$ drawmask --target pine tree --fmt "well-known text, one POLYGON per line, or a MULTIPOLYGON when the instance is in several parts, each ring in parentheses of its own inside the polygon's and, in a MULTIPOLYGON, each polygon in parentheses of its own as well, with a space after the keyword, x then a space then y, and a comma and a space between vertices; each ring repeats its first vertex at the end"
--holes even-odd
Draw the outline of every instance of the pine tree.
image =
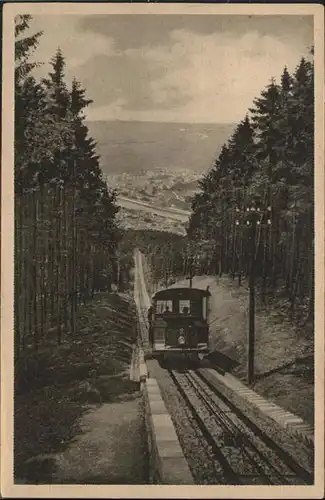
POLYGON ((70 109, 74 134, 74 142, 73 159, 75 167, 75 184, 78 194, 77 206, 79 223, 85 228, 87 237, 93 242, 92 247, 94 252, 95 272, 94 278, 97 283, 103 282, 103 276, 106 276, 106 281, 112 283, 113 265, 116 255, 119 233, 115 218, 118 211, 116 204, 116 193, 109 190, 103 179, 103 175, 99 163, 99 157, 96 153, 96 143, 89 135, 89 130, 85 123, 84 109, 93 102, 85 96, 86 92, 77 80, 73 79, 70 97, 70 109))
POLYGON ((257 168, 256 159, 255 161, 256 146, 254 129, 249 119, 248 115, 246 115, 244 120, 242 120, 236 128, 229 142, 229 152, 230 156, 229 161, 229 173, 230 174, 234 192, 233 197, 233 201, 239 205, 245 202, 246 194, 245 190, 253 175, 257 168))
POLYGON ((21 36, 29 27, 31 16, 25 16, 17 16, 15 30, 16 35, 15 48, 16 71, 15 76, 15 188, 20 191, 38 185, 43 179, 53 178, 53 167, 57 154, 64 149, 69 135, 67 124, 57 119, 53 114, 49 96, 44 86, 36 81, 32 74, 33 69, 41 63, 30 63, 29 58, 32 52, 37 48, 41 32, 25 37, 21 36))
POLYGON ((39 44, 39 39, 44 32, 40 31, 30 36, 23 36, 25 31, 29 29, 30 23, 33 18, 29 15, 18 15, 15 19, 15 85, 19 87, 23 80, 29 76, 32 70, 41 64, 36 62, 33 63, 29 62, 29 58, 36 49, 39 44))
POLYGON ((33 180, 34 172, 30 174, 27 172, 29 165, 33 161, 32 154, 34 152, 33 143, 30 143, 30 138, 34 136, 33 126, 35 122, 31 117, 32 113, 34 118, 37 113, 40 97, 40 89, 36 84, 35 79, 30 76, 31 71, 39 64, 29 62, 28 60, 33 51, 38 47, 41 31, 30 36, 24 36, 25 32, 29 28, 32 17, 28 15, 21 15, 15 17, 15 191, 21 190, 33 180))
POLYGON ((69 105, 69 92, 64 79, 65 59, 60 48, 58 48, 56 54, 50 61, 52 67, 52 71, 50 71, 47 78, 42 79, 42 82, 47 92, 49 100, 49 105, 53 114, 62 119, 66 118, 69 105))
POLYGON ((68 89, 64 79, 65 59, 60 48, 58 48, 57 52, 50 62, 52 69, 49 73, 47 78, 43 78, 41 82, 45 97, 46 109, 46 113, 50 115, 55 127, 60 131, 61 140, 57 143, 53 143, 54 151, 51 162, 44 164, 41 172, 42 178, 42 182, 53 182, 62 184, 71 182, 74 174, 73 171, 71 158, 74 147, 74 136, 72 118, 70 110, 70 97, 68 89))
POLYGON ((295 71, 292 89, 292 96, 289 105, 288 111, 290 115, 290 122, 292 141, 292 148, 290 157, 296 178, 296 182, 300 181, 312 187, 313 175, 312 168, 314 156, 314 144, 313 140, 314 134, 314 88, 313 67, 312 63, 302 58, 299 65, 295 71))
POLYGON ((85 97, 85 89, 82 88, 80 83, 74 78, 72 82, 72 87, 70 95, 70 104, 69 108, 72 118, 72 123, 74 134, 74 157, 78 165, 78 169, 76 182, 79 189, 81 197, 87 197, 87 192, 91 197, 93 192, 97 191, 100 185, 102 177, 102 173, 99 164, 99 157, 96 153, 96 143, 92 138, 88 136, 89 132, 88 128, 85 124, 85 118, 84 111, 87 106, 94 101, 85 97))

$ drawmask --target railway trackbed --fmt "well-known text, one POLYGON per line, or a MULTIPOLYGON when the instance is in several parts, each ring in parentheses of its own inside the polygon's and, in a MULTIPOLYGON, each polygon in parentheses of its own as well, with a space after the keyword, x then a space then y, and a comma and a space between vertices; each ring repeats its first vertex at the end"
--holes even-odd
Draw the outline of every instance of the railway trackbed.
MULTIPOLYGON (((313 475, 304 468, 303 461, 299 462, 279 446, 276 432, 267 435, 209 381, 204 378, 204 369, 192 369, 187 365, 168 365, 163 367, 155 360, 151 360, 148 356, 148 371, 158 382, 162 396, 173 422, 180 445, 196 484, 245 485, 273 485, 284 486, 313 484, 313 475)), ((146 344, 148 340, 148 329, 146 312, 150 302, 145 285, 142 266, 141 255, 138 251, 135 255, 135 295, 142 338, 146 344)))
POLYGON ((210 460, 212 460, 215 478, 219 484, 244 485, 306 485, 314 483, 311 475, 307 472, 253 424, 230 403, 198 372, 185 368, 181 370, 169 369, 169 373, 177 389, 188 408, 196 425, 200 430, 202 443, 209 451, 210 460))

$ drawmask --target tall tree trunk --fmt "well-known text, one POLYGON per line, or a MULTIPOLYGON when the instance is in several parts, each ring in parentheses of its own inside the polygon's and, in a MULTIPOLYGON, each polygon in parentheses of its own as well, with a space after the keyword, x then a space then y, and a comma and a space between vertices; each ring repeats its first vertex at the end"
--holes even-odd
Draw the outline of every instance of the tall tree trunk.
POLYGON ((267 263, 268 259, 267 242, 267 230, 264 230, 260 229, 261 234, 262 232, 263 252, 262 275, 262 282, 261 295, 262 303, 265 304, 266 300, 267 280, 267 263))
POLYGON ((307 248, 308 275, 308 296, 309 300, 308 309, 307 320, 314 317, 315 283, 315 273, 314 250, 314 219, 313 206, 309 207, 308 222, 307 231, 308 235, 306 239, 310 243, 307 248))
POLYGON ((278 272, 277 267, 277 257, 279 254, 280 249, 277 243, 278 241, 277 234, 278 236, 280 232, 279 227, 279 220, 277 215, 273 214, 272 221, 272 225, 270 229, 270 244, 272 259, 272 292, 273 296, 275 296, 277 285, 278 272))
POLYGON ((290 262, 289 283, 289 291, 291 304, 291 308, 293 311, 294 307, 295 298, 293 294, 294 282, 295 267, 296 259, 296 223, 295 212, 293 212, 292 229, 292 240, 290 256, 291 256, 290 262))
POLYGON ((236 272, 236 257, 237 253, 236 249, 237 239, 237 233, 236 228, 235 221, 233 218, 232 225, 232 265, 231 263, 232 280, 235 280, 236 272))
POLYGON ((50 286, 49 282, 50 278, 50 230, 51 224, 50 220, 53 214, 52 199, 51 193, 48 186, 44 189, 44 204, 43 208, 44 212, 45 227, 44 232, 44 248, 43 267, 44 265, 43 274, 43 282, 42 284, 43 288, 42 292, 43 296, 44 324, 44 328, 47 333, 50 327, 50 306, 49 302, 50 292, 50 286))
POLYGON ((300 244, 300 237, 301 235, 300 230, 297 226, 296 235, 296 245, 295 254, 294 252, 295 258, 292 267, 293 267, 292 271, 292 275, 291 290, 290 289, 291 297, 291 306, 290 308, 293 313, 294 311, 296 302, 298 286, 298 280, 300 276, 301 268, 300 249, 301 245, 300 244))
MULTIPOLYGON (((51 219, 50 238, 50 274, 49 278, 50 288, 50 300, 51 322, 52 324, 57 326, 56 310, 57 304, 57 300, 56 300, 58 292, 57 283, 57 267, 56 263, 57 249, 56 241, 57 231, 57 226, 58 222, 57 217, 52 215, 51 219)), ((54 185, 51 188, 51 196, 52 200, 53 214, 57 214, 59 209, 58 198, 58 186, 54 185)))
POLYGON ((46 241, 46 229, 45 206, 45 200, 44 185, 42 182, 40 186, 39 197, 39 218, 40 224, 39 247, 39 307, 40 329, 42 339, 44 339, 45 331, 45 315, 46 311, 45 298, 45 263, 46 241))
POLYGON ((22 280, 23 257, 22 248, 22 206, 20 198, 17 194, 15 200, 15 239, 14 243, 15 247, 15 263, 14 261, 15 269, 14 294, 14 329, 15 335, 14 334, 15 345, 14 343, 15 358, 18 359, 20 354, 22 331, 22 293, 23 287, 21 282, 22 280))
POLYGON ((23 277, 22 281, 23 291, 23 326, 24 330, 23 335, 21 340, 22 344, 22 349, 26 348, 25 347, 26 341, 26 337, 30 337, 32 331, 30 317, 30 257, 30 252, 29 245, 30 237, 29 216, 29 204, 27 195, 26 194, 22 197, 23 221, 23 239, 22 244, 23 262, 24 260, 23 269, 23 277))
POLYGON ((57 323, 57 340, 58 344, 62 344, 62 287, 61 264, 62 256, 61 251, 62 243, 61 245, 62 231, 62 189, 59 185, 57 190, 58 204, 57 220, 56 235, 56 288, 57 292, 56 296, 57 300, 57 309, 56 313, 57 323))
POLYGON ((243 251, 243 239, 241 234, 239 237, 239 249, 238 268, 238 286, 241 286, 242 273, 242 269, 243 251))
POLYGON ((62 306, 63 312, 63 318, 64 330, 66 334, 69 332, 69 292, 70 288, 69 279, 69 198, 66 185, 64 186, 63 193, 63 211, 64 215, 63 217, 62 240, 63 250, 62 248, 63 262, 63 279, 64 277, 63 296, 62 298, 63 302, 62 306))
POLYGON ((72 207, 71 230, 72 243, 71 254, 72 255, 71 262, 71 309, 70 313, 71 317, 71 333, 74 337, 76 328, 76 297, 77 293, 76 286, 77 259, 76 252, 76 233, 77 235, 76 226, 76 216, 75 212, 76 208, 76 190, 74 185, 72 188, 72 207))
POLYGON ((86 262, 87 260, 87 256, 86 237, 84 229, 82 227, 83 224, 81 220, 80 227, 80 304, 85 304, 87 299, 86 296, 87 271, 87 266, 86 262))
POLYGON ((33 288, 32 295, 33 293, 32 304, 33 328, 34 347, 36 351, 38 350, 40 338, 39 319, 39 309, 38 305, 39 293, 39 249, 38 226, 39 204, 39 193, 37 192, 33 194, 32 202, 33 226, 32 258, 33 266, 32 276, 33 288))

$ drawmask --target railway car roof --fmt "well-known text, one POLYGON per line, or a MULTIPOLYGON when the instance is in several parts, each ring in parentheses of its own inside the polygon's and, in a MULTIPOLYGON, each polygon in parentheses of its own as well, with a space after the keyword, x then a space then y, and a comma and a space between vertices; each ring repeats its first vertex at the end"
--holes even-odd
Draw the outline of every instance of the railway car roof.
POLYGON ((186 287, 180 288, 168 288, 157 291, 152 297, 152 299, 157 300, 165 300, 169 298, 192 299, 197 299, 202 297, 206 297, 211 295, 209 291, 205 289, 193 288, 186 287))

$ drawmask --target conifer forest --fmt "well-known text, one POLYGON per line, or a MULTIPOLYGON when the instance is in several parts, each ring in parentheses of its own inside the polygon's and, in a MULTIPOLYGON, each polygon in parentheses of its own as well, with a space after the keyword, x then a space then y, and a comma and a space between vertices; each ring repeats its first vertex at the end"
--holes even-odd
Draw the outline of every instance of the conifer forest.
POLYGON ((67 87, 64 77, 65 63, 64 56, 59 49, 51 61, 52 71, 41 81, 36 81, 31 73, 37 63, 29 63, 29 56, 38 46, 43 33, 25 34, 29 26, 30 16, 26 15, 17 17, 15 31, 16 36, 15 51, 15 231, 15 349, 18 357, 30 343, 37 350, 39 344, 46 341, 45 332, 54 331, 60 344, 65 334, 74 331, 77 310, 80 304, 89 301, 93 296, 95 289, 108 289, 112 283, 116 262, 116 250, 119 238, 119 231, 115 218, 118 208, 115 202, 115 192, 108 189, 99 166, 95 143, 88 133, 88 129, 84 122, 84 110, 91 101, 86 96, 86 92, 77 80, 73 80, 71 89, 67 87))
POLYGON ((212 169, 201 179, 199 192, 193 200, 188 232, 189 240, 197 250, 199 272, 220 274, 229 273, 240 282, 243 276, 248 276, 251 249, 248 213, 252 209, 260 213, 254 238, 255 272, 263 300, 281 298, 291 312, 295 313, 304 321, 312 320, 314 305, 314 87, 314 70, 313 63, 302 58, 291 76, 285 67, 279 85, 272 81, 254 101, 254 106, 237 126, 230 140, 224 146, 212 169))

